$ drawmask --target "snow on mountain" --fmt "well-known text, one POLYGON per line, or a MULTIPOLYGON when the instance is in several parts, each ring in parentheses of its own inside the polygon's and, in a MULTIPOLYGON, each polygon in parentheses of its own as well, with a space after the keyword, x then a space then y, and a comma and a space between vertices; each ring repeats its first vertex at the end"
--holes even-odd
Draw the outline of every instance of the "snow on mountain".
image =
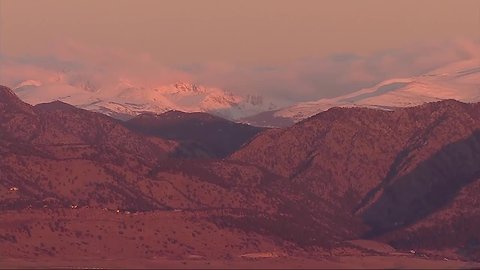
POLYGON ((42 85, 43 84, 39 81, 35 80, 26 80, 28 81, 24 81, 15 86, 14 89, 16 89, 27 86, 37 86, 37 87, 42 85))
POLYGON ((58 100, 71 104, 84 109, 100 112, 118 118, 130 118, 144 112, 162 113, 171 110, 177 110, 187 112, 205 112, 213 114, 229 119, 236 119, 256 114, 266 110, 276 109, 274 104, 265 102, 262 97, 251 95, 240 96, 218 88, 200 86, 192 83, 180 82, 173 84, 150 88, 136 85, 126 80, 120 80, 118 84, 112 87, 96 89, 82 87, 83 84, 75 85, 62 81, 44 83, 30 80, 18 84, 14 89, 17 95, 24 101, 33 105, 58 100))
POLYGON ((162 113, 171 110, 177 110, 187 112, 204 112, 209 113, 232 120, 238 120, 258 126, 287 126, 333 107, 368 107, 389 110, 401 107, 414 106, 429 102, 447 99, 454 99, 464 102, 480 102, 480 58, 453 63, 419 76, 386 80, 372 87, 363 89, 349 94, 333 98, 326 98, 315 101, 304 102, 282 109, 277 109, 272 103, 257 95, 236 95, 222 89, 182 82, 154 87, 147 87, 133 83, 127 80, 121 80, 115 85, 101 87, 89 82, 76 81, 72 83, 61 77, 55 80, 40 81, 30 80, 20 82, 14 89, 17 95, 25 101, 33 105, 58 100, 86 109, 103 113, 118 118, 127 119, 145 112, 162 113))
POLYGON ((349 94, 333 98, 326 98, 310 102, 304 102, 282 109, 266 113, 262 113, 256 116, 246 118, 244 121, 255 125, 268 125, 273 122, 290 124, 297 122, 333 107, 366 107, 389 110, 401 107, 407 107, 420 105, 424 103, 448 99, 453 99, 465 102, 480 102, 480 59, 457 62, 437 69, 420 76, 386 80, 370 88, 363 89, 349 94))

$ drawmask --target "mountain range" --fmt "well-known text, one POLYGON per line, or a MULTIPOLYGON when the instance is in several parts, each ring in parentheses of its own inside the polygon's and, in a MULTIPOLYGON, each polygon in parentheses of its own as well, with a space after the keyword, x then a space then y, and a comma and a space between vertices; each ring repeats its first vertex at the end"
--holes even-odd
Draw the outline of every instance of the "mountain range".
POLYGON ((201 259, 239 260, 246 257, 321 258, 335 256, 384 256, 397 259, 412 256, 418 259, 480 261, 480 202, 478 195, 480 183, 480 103, 469 104, 451 99, 391 110, 372 108, 330 108, 289 127, 251 130, 248 126, 223 122, 212 116, 171 112, 164 115, 142 115, 125 123, 102 114, 81 109, 59 101, 33 106, 23 102, 8 88, 0 86, 0 240, 0 253, 8 258, 80 259, 88 257, 100 259, 143 258, 151 260, 162 258, 190 260, 201 259), (221 141, 218 129, 225 130, 227 136, 246 134, 225 149, 213 149, 209 136, 215 141, 221 141), (203 132, 200 138, 181 134, 203 132))
POLYGON ((267 101, 261 95, 250 95, 240 96, 221 89, 201 86, 193 83, 179 82, 174 84, 148 88, 140 85, 136 85, 126 80, 120 80, 117 85, 111 87, 97 88, 87 82, 73 84, 61 78, 54 81, 43 82, 36 80, 25 80, 12 88, 22 99, 33 105, 55 101, 61 101, 76 106, 80 108, 102 113, 119 119, 126 120, 147 112, 158 114, 172 110, 188 112, 204 112, 220 116, 229 119, 237 119, 256 114, 262 111, 275 109, 275 105, 267 101))
POLYGON ((13 87, 14 92, 27 102, 33 105, 59 100, 76 106, 80 108, 102 113, 123 120, 127 120, 143 113, 154 113, 158 114, 172 110, 187 112, 205 112, 227 119, 262 127, 286 127, 333 107, 365 107, 386 110, 420 105, 425 103, 449 99, 454 99, 464 102, 480 102, 480 59, 470 59, 456 62, 437 68, 419 76, 391 79, 383 81, 371 87, 333 98, 324 98, 316 101, 302 102, 281 109, 262 95, 237 95, 219 88, 202 86, 188 82, 179 82, 174 84, 155 87, 145 87, 126 80, 121 80, 114 87, 96 87, 88 82, 78 83, 69 83, 60 77, 56 80, 46 82, 35 80, 27 80, 19 83, 13 87))

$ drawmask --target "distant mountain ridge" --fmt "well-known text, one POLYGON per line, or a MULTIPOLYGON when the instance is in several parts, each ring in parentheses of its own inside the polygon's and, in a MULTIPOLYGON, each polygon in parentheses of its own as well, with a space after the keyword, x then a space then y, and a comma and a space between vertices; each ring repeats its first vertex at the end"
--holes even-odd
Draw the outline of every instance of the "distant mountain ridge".
POLYGON ((407 78, 390 79, 379 83, 371 88, 367 88, 345 95, 333 98, 326 98, 315 101, 305 102, 299 103, 289 107, 268 112, 263 112, 258 115, 247 117, 243 119, 244 122, 259 126, 288 126, 333 107, 361 107, 374 108, 384 110, 392 110, 398 108, 417 106, 429 102, 452 99, 467 103, 480 101, 480 58, 471 60, 456 62, 431 71, 423 75, 407 78))
POLYGON ((137 85, 125 80, 121 81, 114 87, 102 89, 87 83, 73 85, 67 82, 61 81, 44 83, 34 80, 26 80, 15 86, 14 91, 22 100, 33 105, 58 100, 76 106, 80 108, 102 113, 120 119, 129 119, 146 112, 161 113, 173 110, 188 112, 205 112, 229 119, 237 119, 256 114, 263 111, 275 109, 276 106, 259 95, 237 95, 219 88, 207 87, 187 82, 182 82, 150 88, 137 85))

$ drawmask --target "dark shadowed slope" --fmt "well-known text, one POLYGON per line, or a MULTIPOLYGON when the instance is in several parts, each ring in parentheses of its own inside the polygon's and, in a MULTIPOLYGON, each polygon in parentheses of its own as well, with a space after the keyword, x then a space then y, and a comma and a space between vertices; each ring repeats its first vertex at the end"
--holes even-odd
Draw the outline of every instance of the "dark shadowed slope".
POLYGON ((218 158, 224 158, 240 148, 243 145, 264 129, 244 124, 235 123, 206 113, 187 113, 176 111, 171 111, 161 114, 142 114, 126 122, 124 125, 134 131, 149 135, 157 136, 161 138, 178 141, 180 145, 175 155, 179 157, 218 158))

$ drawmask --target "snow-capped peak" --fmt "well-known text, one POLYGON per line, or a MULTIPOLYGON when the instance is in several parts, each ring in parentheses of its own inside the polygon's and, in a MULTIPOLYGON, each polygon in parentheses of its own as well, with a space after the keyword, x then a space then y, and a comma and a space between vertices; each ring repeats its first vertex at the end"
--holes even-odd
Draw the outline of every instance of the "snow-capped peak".
POLYGON ((145 112, 161 113, 171 110, 178 110, 186 112, 206 112, 230 119, 236 119, 252 115, 275 108, 272 103, 266 104, 261 96, 255 95, 237 95, 219 88, 202 86, 191 82, 179 82, 171 84, 149 87, 135 83, 126 79, 120 79, 117 84, 110 87, 95 88, 87 87, 83 83, 70 84, 64 81, 41 84, 32 82, 23 84, 16 88, 17 94, 25 101, 32 104, 44 103, 58 100, 86 109, 103 113, 120 118, 129 118, 145 112), (26 85, 30 87, 21 87, 26 85))

